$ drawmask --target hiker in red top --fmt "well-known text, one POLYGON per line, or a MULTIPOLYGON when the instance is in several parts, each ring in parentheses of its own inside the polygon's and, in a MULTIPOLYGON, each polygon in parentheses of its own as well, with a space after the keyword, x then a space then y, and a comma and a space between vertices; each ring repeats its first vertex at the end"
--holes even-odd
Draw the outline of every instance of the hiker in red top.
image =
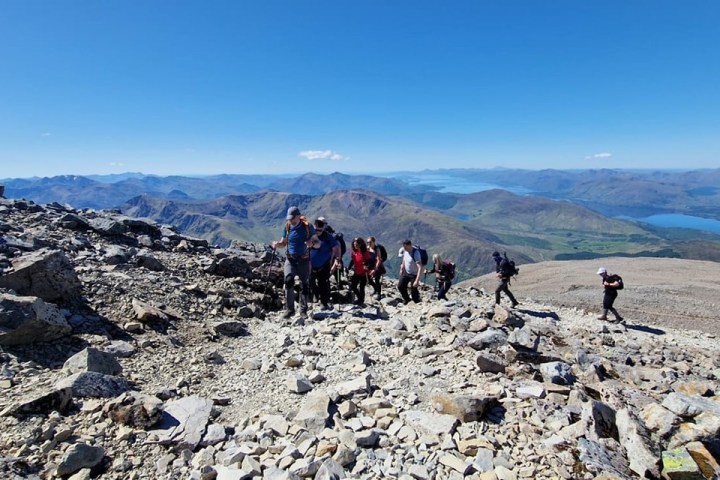
POLYGON ((368 251, 365 241, 362 238, 358 237, 353 240, 351 250, 351 259, 350 267, 352 274, 350 287, 355 296, 355 300, 354 304, 360 306, 364 306, 365 294, 365 288, 367 283, 368 277, 374 275, 374 269, 375 259, 373 254, 368 251))

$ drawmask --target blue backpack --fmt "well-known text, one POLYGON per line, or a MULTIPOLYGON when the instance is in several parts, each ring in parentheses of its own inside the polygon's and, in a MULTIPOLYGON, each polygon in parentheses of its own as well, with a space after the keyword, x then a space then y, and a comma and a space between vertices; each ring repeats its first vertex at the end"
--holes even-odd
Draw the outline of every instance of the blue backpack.
MULTIPOLYGON (((423 266, 427 266, 428 264, 428 254, 426 250, 417 245, 413 245, 413 249, 419 251, 421 260, 420 262, 423 266)), ((414 251, 413 253, 413 258, 414 256, 414 251)))

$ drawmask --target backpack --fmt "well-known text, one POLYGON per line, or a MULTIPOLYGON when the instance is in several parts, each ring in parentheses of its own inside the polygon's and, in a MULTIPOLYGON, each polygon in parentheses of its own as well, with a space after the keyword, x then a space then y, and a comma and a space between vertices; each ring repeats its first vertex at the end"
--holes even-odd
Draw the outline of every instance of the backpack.
POLYGON ((365 259, 364 263, 366 270, 374 270, 375 268, 376 261, 377 257, 374 253, 368 251, 369 255, 369 258, 365 259))
MULTIPOLYGON (((413 248, 419 251, 421 260, 420 263, 425 267, 428 263, 428 254, 426 250, 422 248, 417 245, 414 245, 413 248)), ((413 256, 414 258, 414 253, 413 256)))
MULTIPOLYGON (((300 218, 301 222, 304 224, 306 232, 306 240, 309 240, 311 238, 310 229, 310 225, 308 219, 303 215, 301 215, 300 218)), ((287 221, 286 222, 286 234, 285 238, 289 238, 289 235, 291 227, 292 226, 289 220, 287 221)))
POLYGON ((622 278, 618 275, 615 274, 610 277, 610 278, 613 282, 617 281, 619 283, 618 287, 614 288, 617 290, 622 290, 624 287, 624 283, 622 278))
POLYGON ((509 278, 519 273, 519 268, 517 268, 514 261, 508 258, 505 253, 500 265, 500 272, 503 277, 509 278))
POLYGON ((345 255, 347 249, 343 234, 340 232, 334 232, 332 234, 339 244, 340 245, 341 257, 345 255))
POLYGON ((384 246, 380 244, 376 244, 376 251, 379 252, 381 258, 383 262, 387 261, 387 252, 384 246))
POLYGON ((455 277, 455 265, 452 261, 446 260, 442 262, 441 269, 441 274, 446 281, 452 281, 455 277))

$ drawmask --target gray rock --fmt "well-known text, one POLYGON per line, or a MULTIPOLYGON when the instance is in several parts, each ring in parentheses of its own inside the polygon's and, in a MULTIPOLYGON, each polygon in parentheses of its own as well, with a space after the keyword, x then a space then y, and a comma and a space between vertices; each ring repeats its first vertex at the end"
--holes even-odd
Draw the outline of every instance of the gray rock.
POLYGON ((483 350, 488 348, 501 346, 507 342, 507 335, 502 330, 494 329, 489 329, 475 335, 475 336, 467 342, 469 346, 476 350, 483 350))
POLYGON ((642 478, 660 478, 660 473, 659 467, 660 461, 659 452, 655 451, 655 448, 650 440, 646 430, 629 410, 625 408, 621 408, 616 415, 616 424, 618 431, 620 444, 625 448, 627 457, 629 461, 629 468, 636 473, 642 478))
POLYGON ((42 413, 46 414, 55 410, 62 413, 66 411, 71 404, 73 395, 70 387, 55 389, 46 393, 20 400, 15 404, 10 406, 4 413, 15 415, 33 414, 42 413))
POLYGON ((480 371, 486 373, 504 373, 506 369, 507 365, 502 359, 496 356, 488 354, 482 353, 477 353, 475 360, 477 365, 480 371))
POLYGON ((549 362, 540 364, 539 369, 544 380, 551 383, 562 385, 572 385, 575 380, 571 367, 567 363, 557 361, 555 362, 549 362))
POLYGON ((217 335, 222 335, 232 337, 244 336, 248 334, 247 325, 241 321, 225 319, 217 322, 213 324, 213 329, 217 335))
POLYGON ((128 381, 122 378, 95 372, 79 372, 57 382, 56 389, 71 388, 73 397, 113 398, 129 390, 129 386, 128 381))
POLYGON ((313 480, 340 480, 346 478, 345 471, 341 464, 333 459, 326 459, 322 464, 320 468, 316 474, 313 480))
POLYGON ((124 248, 120 246, 116 245, 110 245, 105 251, 102 257, 103 262, 108 265, 118 265, 122 264, 127 263, 128 259, 128 251, 124 248))
POLYGON ((20 295, 38 297, 47 302, 66 304, 71 304, 80 300, 82 295, 82 286, 71 262, 67 256, 61 250, 52 250, 42 249, 23 256, 13 262, 13 271, 0 276, 0 288, 6 288, 11 289, 20 295))
POLYGON ((105 348, 106 352, 119 358, 128 358, 133 356, 136 352, 135 347, 129 343, 121 340, 113 341, 105 348))
POLYGON ((0 294, 0 345, 20 345, 38 342, 49 342, 70 334, 72 330, 62 313, 56 306, 47 303, 37 297, 23 297, 7 294, 0 294))
POLYGON ((142 251, 137 253, 135 257, 135 263, 137 267, 141 267, 153 271, 159 272, 165 270, 165 266, 153 255, 146 251, 142 251))
POLYGON ((93 218, 89 220, 90 227, 97 232, 101 234, 110 236, 121 235, 127 232, 127 227, 123 224, 111 218, 93 218))
POLYGON ((416 431, 421 431, 437 435, 452 434, 455 430, 459 420, 454 415, 432 413, 416 410, 407 410, 400 414, 401 418, 416 431))
POLYGON ((159 444, 174 444, 178 449, 186 448, 193 450, 198 446, 206 430, 212 408, 212 401, 196 396, 189 396, 167 404, 164 410, 157 429, 149 431, 149 434, 156 436, 159 444))
POLYGON ((69 358, 62 367, 71 374, 90 371, 108 375, 116 375, 122 373, 122 367, 113 355, 105 352, 100 351, 91 347, 85 349, 69 358))
POLYGON ((300 393, 300 394, 308 392, 313 389, 313 385, 308 378, 303 375, 299 374, 291 374, 288 378, 286 383, 288 390, 294 393, 300 393))
POLYGON ((662 403, 662 406, 679 416, 685 418, 692 418, 704 412, 709 412, 716 416, 720 417, 720 403, 704 397, 687 395, 682 393, 675 392, 671 392, 662 403))
POLYGON ((497 398, 489 396, 485 397, 466 395, 461 395, 453 396, 445 394, 440 394, 433 397, 433 406, 435 410, 442 414, 451 415, 464 423, 479 421, 484 415, 486 410, 497 403, 497 398))
POLYGON ((316 434, 322 431, 330 420, 330 398, 326 393, 317 391, 307 395, 300 409, 293 419, 293 422, 305 428, 310 432, 316 434))
POLYGON ((369 394, 371 390, 371 380, 372 378, 370 374, 364 374, 353 380, 339 384, 336 388, 339 395, 345 397, 351 397, 360 394, 369 394))
POLYGON ((101 462, 105 454, 103 447, 95 447, 82 443, 77 443, 70 446, 64 454, 57 467, 57 475, 62 476, 66 476, 84 468, 92 468, 101 462))

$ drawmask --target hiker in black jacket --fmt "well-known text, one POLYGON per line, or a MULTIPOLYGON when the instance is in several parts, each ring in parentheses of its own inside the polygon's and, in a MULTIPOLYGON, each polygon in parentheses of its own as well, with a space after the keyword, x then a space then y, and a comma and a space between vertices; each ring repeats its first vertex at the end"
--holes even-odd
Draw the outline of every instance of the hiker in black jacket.
POLYGON ((614 274, 610 275, 605 267, 599 267, 597 274, 601 276, 604 288, 603 305, 603 309, 601 315, 597 318, 600 320, 607 320, 607 315, 608 311, 612 312, 615 317, 615 322, 620 323, 624 320, 613 306, 614 302, 618 295, 618 290, 623 288, 623 282, 621 276, 614 274))
POLYGON ((509 262, 499 254, 496 250, 492 255, 496 265, 496 271, 498 279, 498 286, 495 291, 495 303, 500 305, 500 295, 503 291, 511 301, 513 309, 519 304, 509 289, 510 280, 514 272, 511 273, 507 267, 510 267, 509 262))

